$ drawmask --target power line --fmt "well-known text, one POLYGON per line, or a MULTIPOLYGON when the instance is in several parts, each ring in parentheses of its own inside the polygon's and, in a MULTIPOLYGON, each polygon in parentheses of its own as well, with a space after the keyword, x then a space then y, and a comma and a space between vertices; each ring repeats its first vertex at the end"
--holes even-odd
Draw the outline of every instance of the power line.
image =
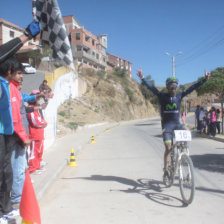
POLYGON ((207 47, 207 48, 200 50, 202 51, 197 52, 186 58, 184 60, 181 64, 181 62, 177 64, 177 68, 178 67, 185 64, 190 62, 203 55, 210 51, 223 44, 224 44, 224 38, 221 39, 212 45, 207 47))
POLYGON ((206 39, 202 41, 194 47, 186 52, 182 58, 181 57, 178 64, 177 62, 177 67, 190 62, 190 61, 194 60, 204 54, 220 45, 222 45, 224 42, 224 25, 221 27, 215 32, 207 38, 206 39))

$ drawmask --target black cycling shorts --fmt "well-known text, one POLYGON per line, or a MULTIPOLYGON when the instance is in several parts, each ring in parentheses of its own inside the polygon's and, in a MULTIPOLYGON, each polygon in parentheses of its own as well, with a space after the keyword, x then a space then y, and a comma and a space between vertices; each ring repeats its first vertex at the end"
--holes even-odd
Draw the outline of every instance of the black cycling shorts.
POLYGON ((162 128, 163 140, 165 143, 168 142, 172 142, 173 135, 173 131, 176 130, 182 130, 186 129, 184 124, 179 123, 169 122, 170 123, 166 123, 162 124, 162 128))

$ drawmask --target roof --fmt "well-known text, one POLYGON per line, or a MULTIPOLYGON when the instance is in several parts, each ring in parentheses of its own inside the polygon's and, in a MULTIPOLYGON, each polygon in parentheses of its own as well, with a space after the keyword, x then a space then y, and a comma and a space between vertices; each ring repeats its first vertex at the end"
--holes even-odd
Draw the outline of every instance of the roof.
POLYGON ((0 25, 2 22, 2 24, 12 27, 21 31, 24 31, 24 29, 20 27, 19 26, 12 23, 8 21, 1 18, 0 19, 0 25))

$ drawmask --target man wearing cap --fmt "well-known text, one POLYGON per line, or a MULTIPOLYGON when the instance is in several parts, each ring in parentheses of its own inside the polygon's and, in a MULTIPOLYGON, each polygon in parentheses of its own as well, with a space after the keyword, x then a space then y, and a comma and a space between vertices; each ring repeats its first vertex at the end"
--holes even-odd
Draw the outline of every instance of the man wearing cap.
POLYGON ((186 90, 182 92, 176 93, 177 88, 178 84, 178 79, 174 77, 167 78, 166 82, 166 86, 168 93, 161 92, 150 82, 145 79, 143 75, 142 68, 137 73, 137 75, 148 88, 159 98, 160 108, 161 122, 163 134, 163 139, 165 147, 164 160, 164 171, 163 180, 169 176, 168 169, 168 163, 170 160, 170 155, 172 148, 172 131, 176 129, 182 129, 185 127, 180 122, 180 110, 181 102, 182 98, 189 94, 193 91, 199 87, 209 78, 210 74, 206 73, 204 79, 194 84, 186 90))

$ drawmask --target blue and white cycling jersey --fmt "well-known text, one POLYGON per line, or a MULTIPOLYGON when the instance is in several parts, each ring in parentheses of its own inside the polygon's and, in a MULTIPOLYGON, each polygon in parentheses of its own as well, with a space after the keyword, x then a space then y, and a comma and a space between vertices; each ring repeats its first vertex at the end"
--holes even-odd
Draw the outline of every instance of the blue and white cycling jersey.
POLYGON ((166 123, 174 123, 178 124, 180 123, 179 119, 180 115, 180 110, 181 102, 182 98, 189 94, 196 89, 202 85, 206 80, 207 79, 204 79, 194 84, 186 90, 182 92, 180 92, 176 94, 172 97, 167 93, 162 92, 157 89, 152 83, 143 78, 142 80, 145 85, 157 96, 158 96, 160 105, 160 110, 162 122, 162 126, 166 123))

